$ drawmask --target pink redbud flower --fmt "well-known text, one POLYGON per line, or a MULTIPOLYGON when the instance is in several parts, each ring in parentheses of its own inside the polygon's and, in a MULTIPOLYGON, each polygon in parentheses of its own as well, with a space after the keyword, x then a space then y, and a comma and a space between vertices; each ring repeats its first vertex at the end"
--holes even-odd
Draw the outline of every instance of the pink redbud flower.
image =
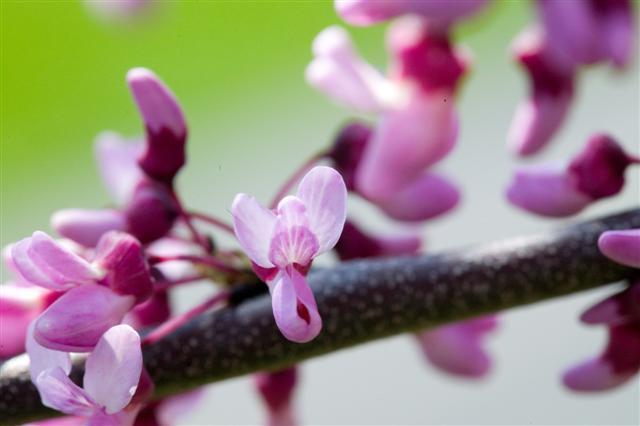
POLYGON ((38 356, 48 356, 40 352, 30 352, 32 374, 35 378, 34 383, 37 387, 44 405, 69 415, 87 418, 90 425, 132 425, 136 413, 129 412, 125 409, 131 401, 138 387, 142 370, 142 355, 139 335, 128 325, 117 325, 106 331, 86 360, 83 388, 79 387, 69 379, 70 364, 64 362, 60 365, 54 365, 40 371, 33 371, 34 365, 51 363, 51 359, 41 361, 38 356))
POLYGON ((232 207, 234 230, 241 246, 254 264, 254 269, 269 287, 276 324, 287 339, 297 342, 306 342, 317 336, 320 331, 322 324, 313 295, 305 280, 305 276, 314 258, 333 248, 340 236, 346 217, 347 191, 343 180, 339 173, 328 167, 315 167, 302 179, 296 196, 288 196, 281 200, 274 212, 261 206, 253 197, 239 193, 235 198, 232 207))
POLYGON ((421 241, 419 237, 412 235, 376 236, 366 233, 352 222, 352 221, 346 220, 342 234, 335 247, 337 253, 341 260, 349 260, 353 259, 402 255, 409 255, 417 253, 421 245, 421 241))
POLYGON ((507 190, 507 197, 512 204, 525 210, 542 216, 559 217, 569 216, 578 213, 596 200, 614 195, 620 191, 624 184, 624 174, 627 167, 638 161, 625 153, 621 147, 609 135, 597 134, 590 138, 584 149, 569 163, 554 163, 524 166, 517 169, 513 179, 507 190))
POLYGON ((633 53, 634 39, 634 26, 632 1, 626 0, 595 0, 573 1, 538 0, 537 4, 542 23, 550 41, 570 60, 577 64, 593 64, 599 62, 611 61, 618 68, 624 67, 629 61, 633 53))
POLYGON ((514 55, 519 63, 527 71, 530 81, 530 93, 528 98, 520 104, 517 109, 509 130, 508 139, 509 147, 517 154, 523 156, 534 154, 538 152, 547 145, 563 124, 568 114, 574 94, 575 67, 564 59, 557 51, 552 39, 547 38, 537 27, 527 30, 516 39, 513 48, 514 55))
POLYGON ((293 426, 297 425, 294 414, 292 404, 293 396, 297 381, 297 367, 292 367, 283 370, 272 372, 261 372, 254 375, 255 384, 265 404, 268 411, 268 419, 266 423, 267 426, 293 426))
POLYGON ((401 15, 410 14, 417 14, 441 26, 449 26, 457 21, 475 14, 487 4, 487 0, 378 0, 374 1, 368 0, 335 0, 335 8, 340 17, 350 24, 358 26, 367 26, 394 18, 401 15))
POLYGON ((430 362, 440 369, 450 374, 467 377, 478 378, 487 374, 491 367, 491 359, 483 347, 484 340, 487 334, 495 330, 497 326, 497 318, 492 315, 453 324, 422 332, 416 335, 423 353, 430 362))

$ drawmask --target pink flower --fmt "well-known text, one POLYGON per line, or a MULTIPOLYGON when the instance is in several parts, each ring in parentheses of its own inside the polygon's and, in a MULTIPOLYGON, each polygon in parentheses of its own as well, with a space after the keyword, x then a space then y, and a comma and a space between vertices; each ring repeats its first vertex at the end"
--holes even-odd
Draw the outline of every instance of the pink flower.
POLYGON ((244 194, 237 194, 232 206, 234 229, 241 246, 254 264, 254 270, 269 286, 276 323, 284 335, 291 341, 306 342, 314 338, 320 331, 322 324, 313 295, 304 278, 314 258, 334 247, 342 231, 346 216, 346 187, 339 173, 329 167, 315 167, 302 179, 296 196, 288 196, 282 199, 274 211, 262 207, 254 198, 244 194))
POLYGON ((506 196, 513 205, 542 216, 561 217, 576 214, 595 201, 617 194, 624 186, 624 173, 629 165, 638 161, 627 155, 611 137, 601 134, 591 137, 585 148, 569 163, 554 163, 524 166, 519 168, 507 190, 506 196))
POLYGON ((341 237, 335 247, 337 253, 341 260, 347 260, 360 258, 381 257, 387 256, 408 255, 417 253, 421 245, 421 241, 419 237, 412 235, 374 236, 365 232, 348 219, 345 223, 341 237))
POLYGON ((615 262, 628 266, 636 268, 640 268, 640 229, 629 229, 631 230, 609 231, 602 234, 599 239, 598 245, 601 252, 615 262))
POLYGON ((453 324, 422 332, 416 335, 424 354, 429 361, 437 367, 450 374, 467 377, 478 378, 487 374, 491 366, 491 360, 483 347, 483 341, 486 335, 497 328, 497 320, 495 316, 487 316, 453 324))
POLYGON ((70 364, 64 355, 53 363, 49 353, 30 351, 32 377, 40 393, 43 404, 69 415, 88 418, 88 424, 103 425, 132 425, 136 413, 126 410, 134 395, 141 377, 142 367, 142 355, 139 335, 128 325, 117 325, 106 331, 86 360, 83 389, 76 385, 69 378, 70 364), (40 367, 34 370, 34 366, 40 367))
POLYGON ((157 2, 149 0, 85 0, 85 3, 88 8, 100 18, 111 21, 126 21, 138 17, 147 12, 152 5, 157 2))
POLYGON ((273 372, 261 372, 254 375, 255 384, 263 400, 268 411, 268 419, 266 423, 267 426, 294 426, 297 424, 292 406, 292 400, 297 381, 297 367, 293 367, 282 370, 273 372))
POLYGON ((335 8, 339 15, 350 24, 360 26, 365 26, 388 20, 404 14, 417 14, 429 20, 442 26, 448 26, 459 20, 475 14, 487 4, 487 0, 378 0, 374 1, 368 0, 335 0, 335 8))

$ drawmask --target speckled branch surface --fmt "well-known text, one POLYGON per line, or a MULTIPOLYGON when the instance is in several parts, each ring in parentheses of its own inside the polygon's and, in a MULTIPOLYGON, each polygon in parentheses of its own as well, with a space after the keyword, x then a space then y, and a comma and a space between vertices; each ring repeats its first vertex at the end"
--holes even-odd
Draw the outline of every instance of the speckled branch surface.
MULTIPOLYGON (((144 349, 145 364, 156 384, 158 397, 200 385, 242 375, 263 369, 279 368, 344 348, 401 333, 414 331, 486 313, 495 312, 604 285, 638 275, 638 271, 614 264, 599 253, 596 243, 599 235, 606 230, 640 227, 640 208, 619 214, 571 226, 541 235, 507 240, 435 255, 346 262, 332 268, 315 271, 308 277, 325 324, 319 338, 307 344, 292 343, 283 338, 274 324, 269 296, 264 294, 246 298, 247 288, 240 289, 234 305, 202 315, 164 339, 144 349)), ((37 393, 24 369, 5 369, 0 378, 0 424, 11 424, 49 416, 53 413, 41 406, 37 393)), ((76 379, 82 374, 79 364, 73 374, 76 379)))

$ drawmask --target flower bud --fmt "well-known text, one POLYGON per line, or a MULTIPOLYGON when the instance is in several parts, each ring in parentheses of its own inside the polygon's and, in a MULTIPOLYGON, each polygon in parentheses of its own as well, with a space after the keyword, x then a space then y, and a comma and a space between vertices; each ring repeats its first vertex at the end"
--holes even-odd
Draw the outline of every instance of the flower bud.
POLYGON ((154 241, 166 235, 173 226, 174 222, 178 215, 178 207, 170 192, 170 188, 163 184, 145 179, 139 183, 135 190, 131 200, 126 207, 124 212, 127 222, 127 231, 136 237, 144 244, 154 241))
POLYGON ((367 258, 389 256, 415 254, 419 249, 422 241, 416 236, 374 236, 366 233, 355 225, 352 221, 347 221, 344 226, 342 234, 338 242, 335 247, 337 253, 341 260, 349 260, 359 258, 367 258))
POLYGON ((333 160, 335 169, 341 174, 349 191, 355 191, 355 174, 372 132, 371 128, 365 124, 358 122, 352 122, 342 128, 335 140, 332 149, 327 156, 333 160))

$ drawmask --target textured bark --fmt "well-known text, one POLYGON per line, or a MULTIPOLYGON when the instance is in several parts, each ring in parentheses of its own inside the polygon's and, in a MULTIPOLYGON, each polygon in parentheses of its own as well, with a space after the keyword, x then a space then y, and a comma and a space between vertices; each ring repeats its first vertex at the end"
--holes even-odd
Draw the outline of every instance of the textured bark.
MULTIPOLYGON (((281 368, 309 358, 370 341, 402 333, 415 331, 479 315, 503 310, 581 291, 638 276, 640 271, 618 265, 605 258, 597 249, 597 239, 603 231, 614 229, 640 228, 640 208, 619 214, 575 225, 541 235, 507 240, 435 255, 346 262, 335 267, 312 272, 308 277, 324 322, 322 333, 314 340, 306 344, 291 343, 282 337, 273 320, 270 298, 258 288, 247 286, 238 290, 231 306, 204 314, 162 340, 144 349, 145 365, 155 382, 158 396, 171 394, 197 386, 265 369, 281 368)), ((53 413, 41 406, 37 392, 31 383, 24 366, 11 368, 5 367, 0 375, 0 424, 11 424, 49 416, 53 413)), ((78 364, 73 374, 80 378, 82 365, 78 364)))

